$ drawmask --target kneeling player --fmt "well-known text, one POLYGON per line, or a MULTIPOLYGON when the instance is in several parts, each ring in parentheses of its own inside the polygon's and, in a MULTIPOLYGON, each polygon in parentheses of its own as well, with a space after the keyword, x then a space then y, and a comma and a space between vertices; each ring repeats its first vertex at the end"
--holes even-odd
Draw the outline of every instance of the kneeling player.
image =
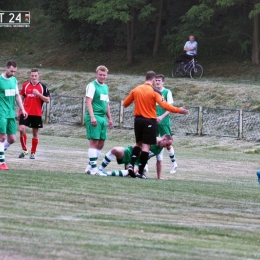
MULTIPOLYGON (((120 176, 124 177, 128 175, 128 173, 127 169, 129 164, 130 164, 133 146, 128 146, 126 147, 113 147, 105 156, 100 167, 99 166, 99 170, 105 173, 109 176, 120 176), (124 164, 126 169, 122 170, 117 170, 105 172, 105 169, 107 166, 115 157, 116 159, 118 164, 124 164)), ((161 180, 162 162, 163 148, 166 147, 166 148, 171 146, 173 142, 173 139, 171 135, 164 135, 161 137, 157 137, 157 144, 155 145, 151 145, 149 153, 149 159, 153 157, 154 156, 156 156, 157 160, 156 166, 157 168, 157 178, 161 180)), ((134 168, 134 172, 137 173, 138 171, 138 163, 137 161, 134 168)), ((141 178, 147 178, 144 174, 141 178)), ((137 174, 137 177, 142 176, 137 174)))

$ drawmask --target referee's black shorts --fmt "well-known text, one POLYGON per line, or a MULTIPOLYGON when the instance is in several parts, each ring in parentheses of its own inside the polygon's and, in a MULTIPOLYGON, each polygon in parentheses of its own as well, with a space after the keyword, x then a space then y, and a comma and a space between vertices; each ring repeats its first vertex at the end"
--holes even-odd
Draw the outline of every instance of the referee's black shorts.
POLYGON ((147 144, 156 144, 157 123, 157 120, 155 119, 151 119, 145 118, 141 116, 136 116, 134 122, 134 129, 135 133, 136 143, 141 142, 147 144))

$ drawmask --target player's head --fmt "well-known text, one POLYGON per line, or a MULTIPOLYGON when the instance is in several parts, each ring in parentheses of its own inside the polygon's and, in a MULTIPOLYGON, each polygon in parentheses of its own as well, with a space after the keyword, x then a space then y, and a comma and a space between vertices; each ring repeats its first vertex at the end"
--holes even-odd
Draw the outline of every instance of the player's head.
POLYGON ((173 139, 171 135, 167 134, 166 134, 162 136, 158 142, 158 146, 162 148, 165 147, 170 147, 172 145, 173 141, 173 139))
POLYGON ((106 67, 102 65, 101 65, 97 67, 96 70, 96 75, 97 81, 101 84, 103 84, 107 78, 108 71, 107 67, 106 67))
POLYGON ((151 81, 155 79, 156 77, 156 73, 153 71, 148 71, 146 74, 145 80, 147 81, 151 81))
POLYGON ((155 79, 155 83, 157 88, 160 89, 164 86, 164 75, 162 74, 157 74, 155 79))
POLYGON ((5 72, 5 76, 6 78, 10 78, 15 75, 15 74, 17 70, 17 66, 15 61, 11 60, 9 60, 6 64, 5 72))
POLYGON ((39 72, 37 68, 32 68, 34 69, 31 69, 30 73, 30 77, 31 81, 34 85, 38 83, 39 81, 39 72))

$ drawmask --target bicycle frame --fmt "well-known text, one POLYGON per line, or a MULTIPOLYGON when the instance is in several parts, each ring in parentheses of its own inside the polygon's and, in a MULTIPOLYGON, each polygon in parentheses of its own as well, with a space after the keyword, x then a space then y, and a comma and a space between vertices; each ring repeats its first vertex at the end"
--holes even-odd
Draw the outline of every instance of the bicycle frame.
POLYGON ((192 68, 196 67, 195 66, 195 58, 193 57, 189 62, 185 64, 184 62, 183 68, 185 73, 192 68))

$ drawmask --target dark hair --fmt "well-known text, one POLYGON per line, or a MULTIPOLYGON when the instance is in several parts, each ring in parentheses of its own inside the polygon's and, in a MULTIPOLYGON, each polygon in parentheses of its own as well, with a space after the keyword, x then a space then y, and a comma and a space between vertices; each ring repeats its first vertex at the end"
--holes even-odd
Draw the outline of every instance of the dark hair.
POLYGON ((163 74, 158 74, 157 73, 156 78, 161 78, 164 83, 164 78, 165 78, 163 74))
POLYGON ((38 72, 38 69, 37 68, 33 68, 32 67, 31 72, 38 72))
POLYGON ((145 80, 149 81, 153 80, 156 76, 156 73, 153 71, 149 71, 146 73, 146 77, 145 80))
POLYGON ((17 67, 16 62, 12 60, 9 60, 8 62, 7 60, 6 67, 9 68, 12 66, 15 68, 17 67))

